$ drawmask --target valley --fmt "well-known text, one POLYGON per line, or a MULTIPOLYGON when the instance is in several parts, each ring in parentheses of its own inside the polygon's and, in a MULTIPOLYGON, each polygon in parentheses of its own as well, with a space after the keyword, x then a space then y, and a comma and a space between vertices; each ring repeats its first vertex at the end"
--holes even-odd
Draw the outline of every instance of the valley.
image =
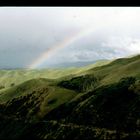
POLYGON ((87 140, 98 139, 140 139, 140 55, 127 58, 121 58, 114 60, 99 62, 90 65, 79 67, 56 69, 36 69, 30 70, 26 69, 10 70, 0 70, 0 83, 1 87, 0 94, 0 139, 44 139, 48 140, 63 139, 72 139, 77 140, 82 138, 87 140))

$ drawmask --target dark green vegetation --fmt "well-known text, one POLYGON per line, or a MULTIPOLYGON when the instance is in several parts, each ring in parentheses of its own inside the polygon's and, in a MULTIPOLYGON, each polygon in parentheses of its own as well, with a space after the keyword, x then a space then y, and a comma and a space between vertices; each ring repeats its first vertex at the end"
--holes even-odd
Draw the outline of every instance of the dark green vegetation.
POLYGON ((79 76, 72 78, 69 80, 62 81, 58 83, 58 87, 59 86, 70 89, 75 90, 81 92, 88 91, 90 89, 94 88, 99 85, 99 81, 98 77, 96 77, 93 75, 82 75, 84 76, 79 76))
MULTIPOLYGON (((72 75, 67 75, 65 78, 63 74, 59 79, 54 79, 52 80, 44 78, 37 78, 30 80, 24 82, 24 78, 22 84, 13 84, 7 89, 1 89, 0 98, 0 139, 45 139, 49 140, 58 139, 73 139, 77 140, 82 139, 90 140, 95 139, 140 139, 140 55, 134 57, 118 59, 105 65, 95 67, 85 68, 77 73, 72 73, 72 75)), ((14 80, 11 79, 10 83, 14 83, 14 80)))

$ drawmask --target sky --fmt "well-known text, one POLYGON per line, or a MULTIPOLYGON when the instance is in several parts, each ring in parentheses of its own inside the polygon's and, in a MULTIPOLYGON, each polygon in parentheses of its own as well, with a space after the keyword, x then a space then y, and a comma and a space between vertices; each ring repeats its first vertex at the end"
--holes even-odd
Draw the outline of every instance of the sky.
POLYGON ((122 57, 126 57, 140 53, 140 7, 0 7, 0 68, 45 68, 54 66, 62 63, 83 62, 93 61, 101 59, 114 59, 122 57))

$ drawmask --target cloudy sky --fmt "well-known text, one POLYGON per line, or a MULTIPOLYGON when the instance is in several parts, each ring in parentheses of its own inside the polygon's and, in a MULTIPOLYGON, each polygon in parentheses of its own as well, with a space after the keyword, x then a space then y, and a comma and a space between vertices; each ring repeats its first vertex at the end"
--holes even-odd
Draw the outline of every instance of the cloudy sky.
POLYGON ((47 67, 55 65, 60 63, 64 63, 84 61, 92 61, 100 59, 112 59, 116 58, 123 57, 140 53, 140 7, 0 7, 0 68, 16 68, 21 67, 30 68, 34 67, 35 68, 47 67))

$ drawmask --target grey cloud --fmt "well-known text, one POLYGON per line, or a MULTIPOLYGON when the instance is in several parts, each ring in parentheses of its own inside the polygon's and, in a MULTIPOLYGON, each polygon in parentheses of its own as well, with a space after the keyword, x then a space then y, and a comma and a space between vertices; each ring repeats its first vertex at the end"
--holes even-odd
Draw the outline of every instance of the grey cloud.
POLYGON ((91 27, 95 29, 91 34, 84 36, 70 45, 61 49, 51 57, 47 59, 43 65, 53 64, 65 62, 88 61, 92 61, 99 59, 110 59, 128 55, 136 53, 140 53, 140 37, 140 8, 88 8, 83 9, 81 8, 45 8, 4 8, 0 7, 0 20, 1 18, 0 27, 0 67, 25 67, 37 59, 45 52, 50 48, 58 44, 73 33, 91 27), (114 37, 114 40, 109 38, 114 37))

